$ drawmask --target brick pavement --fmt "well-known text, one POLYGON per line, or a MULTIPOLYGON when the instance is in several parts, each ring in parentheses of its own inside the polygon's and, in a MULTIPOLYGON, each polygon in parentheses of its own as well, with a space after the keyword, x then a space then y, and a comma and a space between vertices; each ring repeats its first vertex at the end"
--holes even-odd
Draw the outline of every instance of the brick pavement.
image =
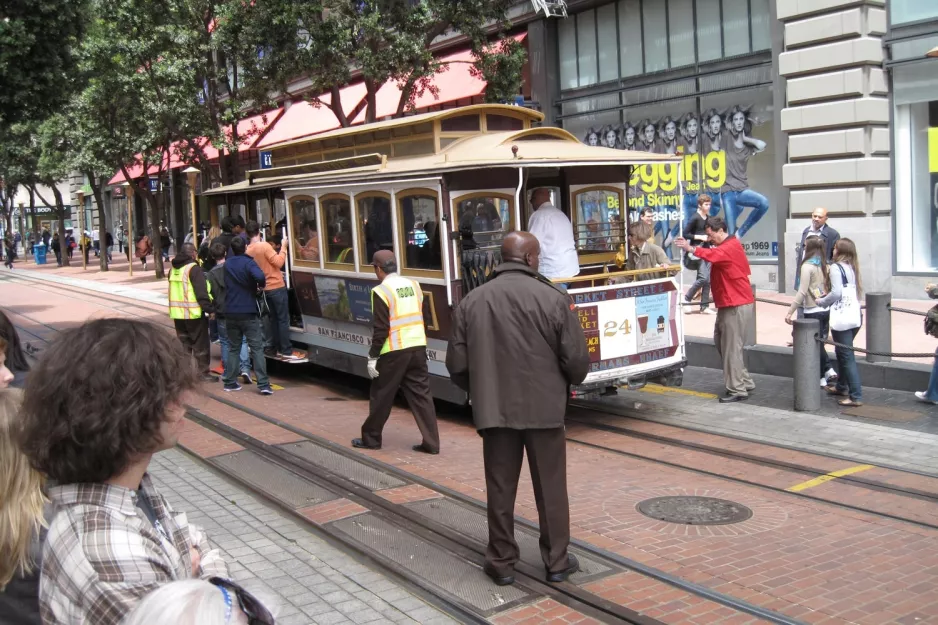
POLYGON ((150 472, 158 487, 177 511, 186 511, 190 521, 204 528, 212 543, 221 549, 234 579, 278 608, 277 625, 392 623, 418 623, 442 625, 456 622, 380 573, 373 570, 326 542, 300 523, 279 513, 275 508, 221 477, 180 451, 172 450, 155 455, 150 472))

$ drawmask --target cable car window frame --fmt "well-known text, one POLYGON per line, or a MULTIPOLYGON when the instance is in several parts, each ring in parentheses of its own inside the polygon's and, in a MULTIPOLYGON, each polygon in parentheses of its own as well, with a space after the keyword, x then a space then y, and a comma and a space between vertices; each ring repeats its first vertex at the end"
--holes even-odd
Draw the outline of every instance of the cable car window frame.
POLYGON ((317 197, 313 195, 304 194, 290 197, 288 202, 289 220, 291 227, 289 244, 293 262, 295 266, 314 268, 321 268, 323 260, 322 250, 323 240, 321 229, 321 216, 319 210, 319 201, 317 197), (312 202, 316 220, 317 242, 319 250, 319 259, 315 261, 298 257, 297 233, 299 226, 296 221, 293 211, 293 203, 298 200, 312 202))
POLYGON ((399 269, 399 274, 417 278, 432 278, 445 279, 446 260, 442 256, 449 251, 444 249, 444 237, 439 229, 449 224, 443 222, 440 193, 435 189, 424 187, 412 187, 398 190, 394 194, 398 221, 399 269), (432 197, 435 201, 435 214, 437 221, 437 229, 440 246, 440 269, 431 269, 411 268, 407 266, 407 234, 403 212, 402 200, 409 197, 432 197))
POLYGON ((357 272, 357 262, 358 254, 356 228, 355 224, 356 216, 355 195, 351 193, 333 192, 318 196, 317 208, 319 212, 319 220, 320 228, 325 228, 320 235, 323 246, 320 251, 323 268, 333 270, 345 272, 357 272), (350 216, 352 258, 350 262, 344 263, 328 261, 331 256, 327 251, 327 256, 323 256, 323 249, 327 249, 329 245, 328 236, 329 225, 327 222, 323 204, 329 200, 345 199, 349 204, 350 216))

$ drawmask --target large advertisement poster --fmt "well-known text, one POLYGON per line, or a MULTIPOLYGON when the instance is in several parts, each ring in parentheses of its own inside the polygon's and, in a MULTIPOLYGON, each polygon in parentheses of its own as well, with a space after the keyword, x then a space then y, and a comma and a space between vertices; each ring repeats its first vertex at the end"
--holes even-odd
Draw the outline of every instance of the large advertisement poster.
POLYGON ((773 157, 766 140, 772 136, 771 113, 768 106, 748 102, 728 104, 719 101, 709 102, 701 97, 698 110, 675 110, 664 106, 657 115, 646 115, 654 109, 643 107, 623 110, 624 123, 599 125, 565 124, 579 131, 585 144, 660 154, 679 154, 684 156, 682 167, 675 164, 646 165, 635 169, 628 185, 629 219, 637 220, 644 209, 653 211, 655 238, 672 259, 679 257, 679 251, 670 244, 679 235, 681 216, 686 222, 697 209, 698 196, 705 193, 713 198, 709 214, 723 216, 730 233, 740 238, 750 258, 778 258, 777 226, 770 198, 776 185, 772 181, 773 157), (680 182, 684 187, 683 202, 680 193, 680 182), (663 114, 668 108, 672 109, 672 114, 663 114))

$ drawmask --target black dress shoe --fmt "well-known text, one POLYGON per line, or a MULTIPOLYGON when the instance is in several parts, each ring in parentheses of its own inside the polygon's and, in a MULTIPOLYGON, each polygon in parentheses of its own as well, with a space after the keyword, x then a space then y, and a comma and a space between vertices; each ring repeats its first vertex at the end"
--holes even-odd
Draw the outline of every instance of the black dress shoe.
POLYGON ((744 401, 748 399, 748 395, 728 394, 719 398, 719 403, 732 403, 737 402, 744 401))
POLYGON ((566 581, 568 577, 579 570, 580 565, 578 559, 572 554, 568 554, 568 567, 562 570, 555 572, 548 572, 547 579, 548 582, 557 583, 566 581))
POLYGON ((373 450, 381 450, 381 445, 372 446, 366 445, 362 439, 356 438, 351 441, 352 446, 356 448, 366 449, 373 450))
POLYGON ((433 450, 421 443, 422 444, 415 445, 411 448, 415 451, 425 453, 432 455, 438 455, 440 450, 433 450))
POLYGON ((513 575, 500 576, 493 570, 486 565, 483 566, 484 573, 498 586, 505 586, 514 584, 515 580, 513 575))

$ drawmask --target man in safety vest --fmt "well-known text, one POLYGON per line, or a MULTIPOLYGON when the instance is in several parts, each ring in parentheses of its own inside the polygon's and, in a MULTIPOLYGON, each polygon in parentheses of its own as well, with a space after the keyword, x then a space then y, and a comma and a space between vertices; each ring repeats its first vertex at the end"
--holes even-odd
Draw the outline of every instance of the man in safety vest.
POLYGON ((372 290, 373 335, 367 368, 372 381, 370 392, 370 412, 361 429, 362 436, 351 441, 354 448, 381 449, 383 428, 389 417, 395 396, 400 387, 413 413, 423 439, 421 444, 413 446, 414 451, 438 455, 440 444, 436 416, 429 384, 426 349, 427 344, 423 316, 423 293, 418 283, 397 274, 397 264, 393 251, 381 250, 374 254, 372 264, 381 283, 372 290))
POLYGON ((202 270, 196 261, 197 255, 196 248, 190 243, 182 245, 176 256, 172 259, 172 269, 169 275, 169 314, 174 323, 177 336, 184 347, 196 360, 202 381, 216 382, 220 379, 209 372, 210 360, 210 345, 208 325, 208 316, 214 312, 209 288, 202 270))

